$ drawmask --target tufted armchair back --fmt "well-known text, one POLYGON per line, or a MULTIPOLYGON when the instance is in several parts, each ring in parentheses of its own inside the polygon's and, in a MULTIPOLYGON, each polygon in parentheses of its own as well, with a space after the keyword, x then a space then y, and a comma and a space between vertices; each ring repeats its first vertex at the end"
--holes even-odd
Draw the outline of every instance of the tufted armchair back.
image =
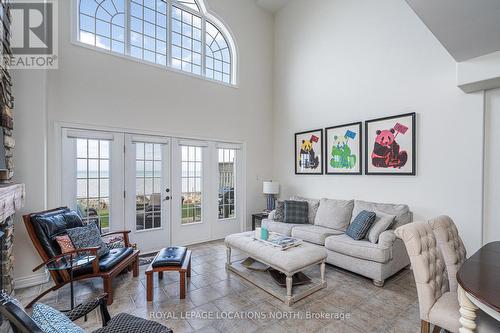
POLYGON ((463 242, 458 233, 458 230, 452 219, 448 216, 440 216, 428 221, 431 227, 435 236, 437 244, 441 251, 445 262, 449 279, 450 291, 457 291, 458 285, 456 275, 461 266, 466 259, 466 250, 463 242))
POLYGON ((414 222, 401 226, 395 230, 396 236, 402 239, 405 244, 410 260, 415 278, 419 302, 420 316, 422 320, 429 321, 429 311, 435 303, 445 292, 449 291, 449 287, 445 264, 440 251, 437 246, 435 237, 429 224, 424 222, 414 222))

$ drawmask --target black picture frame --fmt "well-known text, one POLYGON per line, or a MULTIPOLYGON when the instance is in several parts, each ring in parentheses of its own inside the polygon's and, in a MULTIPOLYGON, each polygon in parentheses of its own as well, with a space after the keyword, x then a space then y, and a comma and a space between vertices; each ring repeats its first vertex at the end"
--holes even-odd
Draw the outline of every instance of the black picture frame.
POLYGON ((317 129, 295 133, 294 137, 295 141, 294 145, 294 149, 295 175, 323 175, 323 167, 324 163, 323 160, 324 158, 323 129, 317 129), (301 172, 298 167, 298 157, 300 152, 299 148, 298 143, 299 136, 305 136, 309 134, 314 135, 318 135, 320 141, 317 146, 319 146, 321 151, 317 161, 318 168, 318 172, 301 172))
POLYGON ((363 122, 359 121, 361 122, 357 122, 346 124, 325 128, 324 139, 324 150, 326 155, 324 156, 325 174, 328 175, 363 175, 363 135, 362 130, 363 126, 363 122), (330 164, 329 141, 328 142, 329 134, 328 136, 329 131, 348 127, 358 126, 358 131, 357 135, 358 135, 359 148, 358 155, 357 154, 359 160, 358 164, 358 168, 353 172, 333 172, 329 171, 330 164))
POLYGON ((365 121, 365 175, 379 175, 402 176, 416 176, 417 148, 416 146, 417 116, 416 112, 402 114, 365 121), (376 171, 370 171, 370 168, 374 167, 370 155, 374 147, 370 144, 370 138, 372 134, 369 126, 378 122, 385 122, 391 120, 403 119, 402 118, 411 118, 411 125, 407 127, 411 130, 411 156, 407 156, 407 162, 411 162, 411 166, 409 172, 399 172, 396 167, 387 168, 388 172, 376 171))

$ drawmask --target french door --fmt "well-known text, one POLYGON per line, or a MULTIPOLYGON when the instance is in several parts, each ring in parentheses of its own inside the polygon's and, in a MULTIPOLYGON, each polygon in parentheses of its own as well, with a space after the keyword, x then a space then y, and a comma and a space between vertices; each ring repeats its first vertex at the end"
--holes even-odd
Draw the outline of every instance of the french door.
POLYGON ((102 231, 131 230, 130 238, 143 253, 155 251, 170 245, 187 245, 222 238, 229 234, 241 231, 243 224, 242 203, 243 184, 242 153, 240 146, 211 141, 188 140, 168 137, 141 135, 118 132, 92 131, 62 128, 62 204, 77 210, 85 221, 96 223, 102 231))
POLYGON ((139 245, 142 252, 151 252, 170 245, 171 192, 170 183, 170 139, 162 137, 151 137, 125 134, 125 229, 132 231, 131 240, 139 245))

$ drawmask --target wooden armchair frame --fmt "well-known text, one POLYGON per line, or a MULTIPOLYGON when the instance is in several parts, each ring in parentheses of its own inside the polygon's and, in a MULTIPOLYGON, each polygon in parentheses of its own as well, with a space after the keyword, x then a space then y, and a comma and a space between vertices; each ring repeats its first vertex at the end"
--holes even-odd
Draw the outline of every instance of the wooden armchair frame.
MULTIPOLYGON (((82 252, 89 252, 96 256, 92 263, 92 272, 74 278, 73 281, 81 280, 99 277, 103 279, 104 292, 107 294, 107 304, 111 305, 113 301, 112 279, 125 270, 133 271, 133 276, 138 278, 139 272, 139 250, 135 250, 114 267, 108 271, 104 272, 100 272, 97 248, 88 248, 86 249, 80 249, 64 254, 65 255, 82 252)), ((39 240, 31 221, 32 217, 38 215, 58 211, 67 207, 61 207, 55 209, 34 213, 24 215, 23 218, 28 234, 34 246, 42 259, 42 263, 33 269, 34 272, 43 267, 48 263, 64 255, 49 257, 39 240)), ((57 290, 70 282, 70 274, 66 271, 50 271, 51 278, 56 285, 44 291, 40 294, 27 305, 27 308, 31 308, 37 301, 50 292, 57 290)), ((130 231, 118 231, 102 234, 101 237, 106 237, 118 234, 122 234, 123 236, 125 247, 130 247, 130 243, 128 237, 130 231)))

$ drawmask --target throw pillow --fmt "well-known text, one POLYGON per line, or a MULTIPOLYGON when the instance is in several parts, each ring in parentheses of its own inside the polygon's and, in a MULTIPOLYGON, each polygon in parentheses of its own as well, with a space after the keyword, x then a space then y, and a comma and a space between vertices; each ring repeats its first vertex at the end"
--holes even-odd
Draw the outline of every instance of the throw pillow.
POLYGON ((103 242, 105 242, 109 249, 124 248, 125 246, 123 236, 113 236, 115 237, 110 237, 103 242))
POLYGON ((379 236, 393 224, 396 217, 397 216, 384 213, 379 211, 375 211, 376 215, 375 220, 372 226, 369 230, 366 237, 371 243, 378 243, 379 236))
POLYGON ((85 333, 85 331, 72 322, 69 318, 59 311, 49 306, 42 304, 36 303, 33 308, 32 316, 31 316, 33 320, 39 327, 44 333, 85 333))
POLYGON ((371 211, 375 212, 376 211, 384 212, 384 213, 396 216, 393 228, 395 229, 400 226, 412 222, 412 215, 410 211, 408 206, 403 204, 391 204, 368 202, 359 200, 355 200, 354 204, 353 215, 353 219, 363 210, 371 211))
POLYGON ((293 196, 289 200, 296 201, 304 201, 308 203, 308 223, 313 224, 315 220, 315 218, 319 205, 319 200, 315 199, 306 198, 298 196, 293 196))
POLYGON ((75 250, 75 248, 69 236, 66 234, 66 235, 55 236, 56 241, 60 247, 61 249, 61 253, 65 253, 70 252, 75 250))
POLYGON ((91 247, 99 247, 98 253, 99 257, 104 256, 109 253, 109 248, 103 241, 101 237, 100 232, 96 224, 90 223, 82 227, 73 228, 67 230, 67 232, 76 249, 86 248, 91 247))
POLYGON ((347 229, 346 234, 355 240, 360 240, 364 238, 372 225, 375 219, 376 213, 363 210, 358 214, 352 222, 347 229))
POLYGON ((350 223, 352 211, 354 206, 353 200, 343 200, 321 199, 316 215, 314 222, 315 225, 342 231, 346 232, 345 231, 350 223))
POLYGON ((284 223, 303 224, 308 224, 308 203, 305 201, 298 201, 286 200, 284 206, 285 206, 284 223))
POLYGON ((284 220, 284 213, 285 203, 282 201, 277 201, 276 207, 274 215, 274 221, 281 222, 285 221, 284 220))

